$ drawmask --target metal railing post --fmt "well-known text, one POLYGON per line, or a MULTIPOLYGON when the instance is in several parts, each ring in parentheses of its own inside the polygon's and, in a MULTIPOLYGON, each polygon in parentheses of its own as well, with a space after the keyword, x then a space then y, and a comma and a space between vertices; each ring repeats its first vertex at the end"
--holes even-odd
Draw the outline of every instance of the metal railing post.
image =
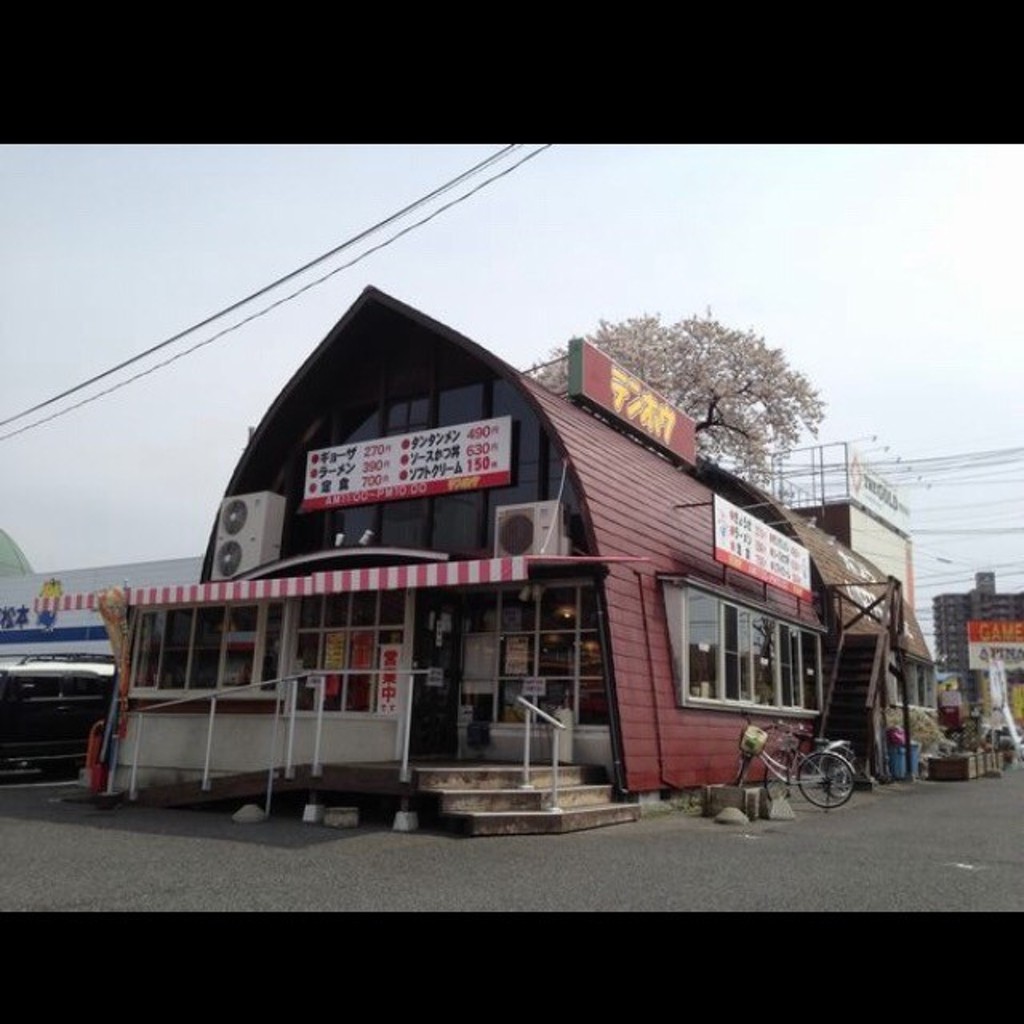
POLYGON ((317 705, 316 730, 314 744, 313 762, 311 768, 311 777, 322 777, 322 767, 320 761, 320 757, 323 717, 325 700, 326 675, 319 675, 317 679, 317 705))
POLYGON ((530 778, 530 749, 534 720, 534 712, 533 705, 527 704, 527 718, 525 724, 523 771, 523 777, 519 788, 526 789, 532 789, 533 788, 530 778))
POLYGON ((405 713, 402 760, 400 771, 400 781, 406 783, 410 781, 409 762, 409 753, 411 737, 411 721, 413 705, 415 684, 415 672, 410 670, 407 702, 405 713))
POLYGON ((214 727, 214 723, 216 711, 217 697, 213 696, 210 703, 210 711, 208 719, 208 731, 203 774, 201 786, 202 791, 209 791, 211 785, 209 776, 214 727))
POLYGON ((551 725, 553 734, 552 751, 552 776, 551 805, 548 809, 554 812, 560 811, 557 798, 558 788, 558 733, 566 728, 565 724, 547 713, 521 696, 516 701, 528 710, 530 716, 526 723, 527 728, 524 739, 524 781, 519 788, 526 789, 534 788, 529 781, 529 760, 530 738, 535 717, 539 716, 551 725))
POLYGON ((144 716, 141 712, 138 712, 136 717, 137 729, 133 751, 132 765, 130 774, 129 793, 129 800, 133 801, 137 800, 137 771, 141 745, 141 739, 144 716))
POLYGON ((275 772, 278 730, 279 726, 283 684, 287 684, 288 679, 278 679, 275 689, 274 716, 271 739, 271 746, 269 760, 267 791, 264 809, 265 819, 270 817, 273 782, 275 772))
POLYGON ((554 812, 560 811, 558 804, 558 761, 559 739, 560 730, 552 728, 552 779, 551 802, 550 810, 554 812))
POLYGON ((293 756, 297 706, 297 696, 299 681, 298 676, 291 680, 290 696, 288 712, 289 722, 287 741, 287 750, 285 762, 285 778, 290 779, 294 778, 293 756))

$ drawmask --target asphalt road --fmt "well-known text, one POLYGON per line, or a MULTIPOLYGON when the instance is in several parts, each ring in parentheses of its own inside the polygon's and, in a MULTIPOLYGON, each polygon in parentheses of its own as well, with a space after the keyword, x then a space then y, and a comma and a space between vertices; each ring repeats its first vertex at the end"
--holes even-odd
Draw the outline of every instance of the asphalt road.
POLYGON ((245 823, 234 820, 232 810, 156 810, 125 804, 104 810, 75 783, 24 784, 15 780, 0 784, 0 912, 663 912, 1016 912, 1024 909, 1024 770, 1008 769, 998 776, 959 782, 903 781, 856 794, 847 806, 826 813, 793 796, 794 819, 725 824, 680 812, 648 814, 635 823, 564 835, 463 838, 425 827, 409 832, 395 831, 386 818, 362 817, 357 828, 339 829, 302 821, 302 806, 279 805, 267 820, 245 823))

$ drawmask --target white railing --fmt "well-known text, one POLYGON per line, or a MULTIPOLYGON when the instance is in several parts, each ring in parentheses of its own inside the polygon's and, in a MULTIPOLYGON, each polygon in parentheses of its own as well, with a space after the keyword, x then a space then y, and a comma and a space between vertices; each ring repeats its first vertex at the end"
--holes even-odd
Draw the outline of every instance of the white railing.
POLYGON ((520 695, 516 702, 527 709, 528 713, 524 737, 523 781, 520 788, 533 789, 530 777, 530 742, 536 718, 541 718, 552 727, 552 777, 550 811, 559 813, 561 809, 558 805, 558 791, 559 735, 567 726, 520 695))
MULTIPOLYGON (((299 685, 315 688, 315 716, 314 747, 310 773, 313 778, 322 776, 321 748, 327 675, 352 676, 376 675, 384 670, 352 669, 328 673, 322 670, 306 671, 272 680, 239 686, 224 687, 192 694, 135 709, 128 716, 135 719, 136 729, 130 773, 128 800, 137 800, 137 776, 145 716, 153 712, 185 704, 206 701, 210 702, 201 788, 205 793, 211 789, 210 771, 218 700, 237 697, 250 691, 274 689, 274 716, 268 765, 267 793, 264 813, 269 817, 275 773, 282 768, 286 779, 295 778, 294 752, 299 685), (288 725, 283 763, 277 753, 281 717, 286 717, 288 725)), ((409 754, 415 676, 427 674, 425 669, 408 671, 409 689, 402 726, 402 748, 400 781, 410 781, 409 754)))

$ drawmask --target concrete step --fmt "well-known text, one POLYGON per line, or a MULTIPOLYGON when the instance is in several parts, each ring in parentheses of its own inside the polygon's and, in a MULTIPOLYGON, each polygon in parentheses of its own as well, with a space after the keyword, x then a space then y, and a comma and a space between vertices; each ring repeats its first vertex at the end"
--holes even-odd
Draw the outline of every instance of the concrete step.
MULTIPOLYGON (((553 794, 550 788, 520 788, 510 789, 488 789, 479 788, 448 790, 438 790, 440 812, 445 815, 473 812, 534 811, 547 810, 551 805, 553 794)), ((562 808, 574 808, 598 806, 606 806, 613 803, 611 785, 560 786, 556 795, 558 806, 562 808)))
MULTIPOLYGON (((511 765, 505 764, 492 766, 460 765, 417 767, 414 772, 415 787, 419 791, 474 789, 511 789, 522 787, 527 778, 530 786, 538 789, 551 788, 554 776, 552 765, 531 766, 525 773, 522 765, 511 765)), ((580 785, 605 783, 607 779, 604 771, 599 766, 575 765, 558 765, 558 788, 580 785)))
POLYGON ((603 805, 540 811, 484 811, 446 816, 451 825, 464 835, 477 837, 484 836, 540 834, 560 834, 633 822, 639 820, 640 808, 637 804, 616 803, 603 805))
POLYGON ((602 767, 582 765, 558 765, 556 778, 553 765, 537 765, 525 772, 522 765, 457 765, 420 767, 414 776, 418 793, 435 795, 442 826, 468 836, 544 834, 568 832, 636 821, 641 813, 638 805, 614 802, 612 788, 602 767))

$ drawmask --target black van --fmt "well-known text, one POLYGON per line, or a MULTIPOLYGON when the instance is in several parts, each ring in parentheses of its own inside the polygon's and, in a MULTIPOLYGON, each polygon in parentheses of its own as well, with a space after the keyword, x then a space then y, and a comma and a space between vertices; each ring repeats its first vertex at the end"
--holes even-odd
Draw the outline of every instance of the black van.
POLYGON ((110 709, 115 673, 114 657, 105 655, 45 654, 0 658, 0 771, 25 770, 71 772, 85 765, 90 731, 95 723, 106 718, 110 709))

